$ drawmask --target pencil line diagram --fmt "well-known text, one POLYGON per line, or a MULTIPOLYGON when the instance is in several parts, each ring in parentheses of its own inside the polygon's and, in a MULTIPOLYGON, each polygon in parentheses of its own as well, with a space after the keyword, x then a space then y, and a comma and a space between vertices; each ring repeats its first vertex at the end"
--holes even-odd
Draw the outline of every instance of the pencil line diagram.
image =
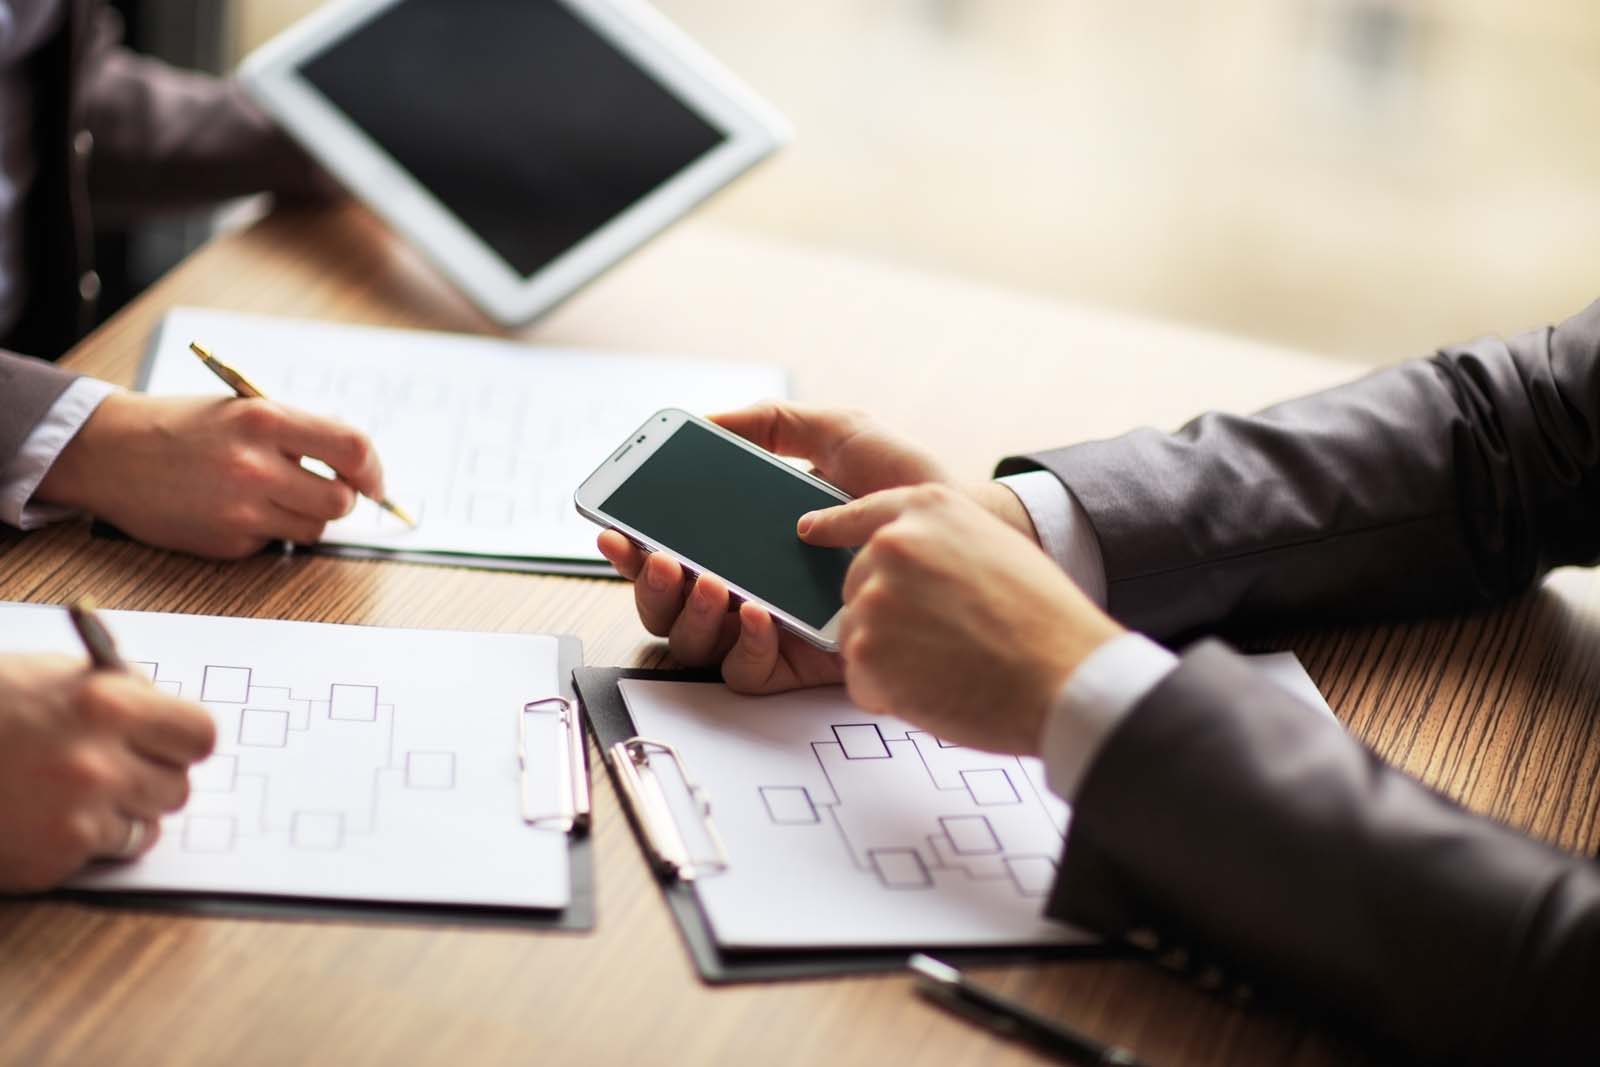
POLYGON ((377 684, 334 682, 299 696, 291 686, 259 684, 249 666, 214 664, 203 667, 196 692, 187 693, 182 681, 163 677, 159 663, 143 661, 130 665, 167 692, 199 699, 218 723, 218 750, 190 771, 191 798, 184 810, 173 817, 175 846, 189 853, 232 853, 258 840, 275 840, 299 851, 338 852, 353 840, 380 832, 385 798, 396 790, 437 793, 457 788, 457 753, 443 750, 402 750, 396 745, 396 706, 385 702, 377 684))
POLYGON ((1008 882, 1021 897, 1042 897, 1054 882, 1065 823, 1050 812, 1040 790, 1020 759, 953 746, 921 730, 888 735, 879 723, 834 723, 828 738, 810 742, 819 777, 811 783, 758 786, 762 811, 773 826, 793 832, 834 832, 856 868, 891 892, 935 889, 942 878, 962 877, 978 881, 1008 882), (931 796, 941 812, 923 826, 885 817, 883 797, 931 796))

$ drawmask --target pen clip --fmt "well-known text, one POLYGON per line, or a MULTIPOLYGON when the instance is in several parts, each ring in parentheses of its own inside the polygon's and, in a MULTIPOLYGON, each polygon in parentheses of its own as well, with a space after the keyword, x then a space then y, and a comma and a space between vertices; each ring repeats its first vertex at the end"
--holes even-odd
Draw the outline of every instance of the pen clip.
POLYGON ((555 696, 527 702, 518 717, 518 756, 521 779, 522 818, 530 825, 553 827, 565 832, 586 831, 590 824, 591 809, 586 754, 581 724, 575 705, 565 697, 555 696), (530 803, 529 797, 535 780, 529 758, 528 719, 529 715, 554 715, 563 737, 562 744, 556 747, 556 771, 558 810, 552 812, 536 811, 530 803))
POLYGON ((663 875, 682 881, 692 881, 701 876, 726 871, 729 866, 726 850, 712 816, 709 799, 705 791, 689 777, 682 756, 670 745, 637 736, 612 745, 608 754, 617 775, 621 794, 641 831, 652 865, 663 875), (655 754, 671 759, 710 847, 709 856, 695 857, 684 836, 650 761, 655 754))

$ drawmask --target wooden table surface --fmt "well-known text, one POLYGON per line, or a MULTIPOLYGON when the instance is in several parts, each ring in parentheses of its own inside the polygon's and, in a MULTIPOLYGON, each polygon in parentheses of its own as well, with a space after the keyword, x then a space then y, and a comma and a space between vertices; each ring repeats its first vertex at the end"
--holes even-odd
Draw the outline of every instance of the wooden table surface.
MULTIPOLYGON (((595 767, 599 927, 587 936, 436 926, 200 919, 33 900, 0 903, 0 1061, 11 1063, 340 1063, 1034 1063, 1036 1057, 927 1006, 900 975, 709 989, 698 981, 598 761, 595 767)), ((1081 310, 964 283, 682 225, 523 334, 534 342, 777 362, 790 368, 798 398, 867 409, 928 445, 963 475, 981 477, 1003 453, 1115 433, 1145 422, 1170 426, 1205 406, 1244 409, 1347 377, 1349 367, 1208 334, 1081 310)), ((1592 572, 1566 571, 1507 609, 1468 618, 1285 636, 1350 729, 1414 773, 1477 808, 1565 846, 1593 849, 1600 839, 1600 739, 1594 694, 1600 691, 1600 600, 1592 572)), ((389 625, 579 634, 590 664, 658 665, 665 657, 635 622, 627 587, 611 582, 305 557, 218 565, 97 538, 72 524, 32 535, 0 534, 0 599, 60 603, 89 592, 107 607, 389 625)), ((76 368, 128 383, 159 315, 179 303, 385 325, 486 332, 488 323, 358 207, 280 216, 209 245, 82 344, 70 360, 76 368)), ((1035 1007, 1134 1049, 1155 1065, 1380 1063, 1384 1057, 1293 1013, 1264 1006, 1230 1007, 1138 961, 1096 961, 982 969, 981 977, 1035 1007)))

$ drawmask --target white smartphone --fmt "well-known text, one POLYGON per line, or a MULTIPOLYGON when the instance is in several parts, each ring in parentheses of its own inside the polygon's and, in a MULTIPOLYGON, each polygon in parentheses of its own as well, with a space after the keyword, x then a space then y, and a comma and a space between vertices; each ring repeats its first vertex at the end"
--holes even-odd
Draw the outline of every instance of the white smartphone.
POLYGON ((676 408, 657 412, 624 441, 578 489, 574 498, 578 513, 602 526, 618 530, 647 552, 666 551, 694 575, 713 574, 727 583, 733 595, 765 607, 779 623, 821 649, 837 651, 844 579, 854 552, 806 545, 796 534, 796 522, 806 512, 850 502, 849 496, 732 433, 676 408))

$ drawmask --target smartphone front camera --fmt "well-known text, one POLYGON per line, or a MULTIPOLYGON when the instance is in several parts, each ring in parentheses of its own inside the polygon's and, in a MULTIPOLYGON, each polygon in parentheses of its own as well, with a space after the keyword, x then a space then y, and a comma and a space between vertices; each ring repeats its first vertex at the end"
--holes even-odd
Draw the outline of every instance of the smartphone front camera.
POLYGON ((643 443, 646 437, 643 436, 638 436, 636 443, 643 443))

